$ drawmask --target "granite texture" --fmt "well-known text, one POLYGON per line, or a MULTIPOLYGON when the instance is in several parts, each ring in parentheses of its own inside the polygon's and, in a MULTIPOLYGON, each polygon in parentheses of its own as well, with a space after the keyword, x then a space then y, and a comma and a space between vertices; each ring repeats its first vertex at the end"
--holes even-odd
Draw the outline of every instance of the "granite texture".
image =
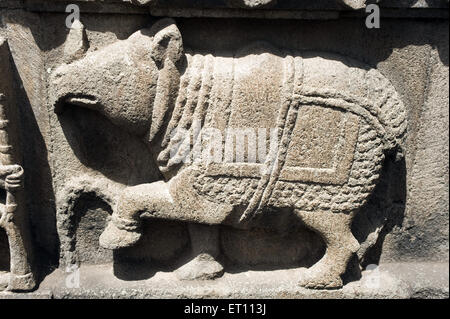
MULTIPOLYGON (((80 20, 69 30, 65 25, 65 1, 28 0, 24 1, 0 1, 0 37, 6 39, 14 78, 1 74, 2 81, 14 82, 14 98, 19 108, 25 197, 34 260, 30 261, 40 287, 32 297, 181 297, 390 298, 448 298, 448 167, 449 163, 448 46, 448 1, 381 1, 381 29, 365 28, 365 1, 298 1, 218 1, 209 6, 197 1, 143 3, 120 1, 77 1, 81 10, 80 20), (279 152, 277 159, 284 159, 279 175, 269 174, 266 181, 256 169, 212 166, 196 168, 190 163, 179 165, 169 158, 163 130, 179 120, 181 127, 195 129, 193 123, 200 114, 200 121, 223 131, 228 127, 281 128, 280 141, 285 137, 285 155, 279 152), (65 289, 60 282, 66 268, 79 263, 90 278, 105 273, 79 290, 65 289), (373 263, 390 268, 385 289, 366 290, 363 281, 373 263), (253 287, 242 288, 245 275, 252 276, 253 287), (327 171, 333 159, 337 163, 331 176, 327 171), (286 285, 276 288, 276 280, 286 280, 286 285), (127 280, 139 280, 136 287, 127 280), (172 284, 179 288, 168 292, 172 284)), ((9 258, 7 237, 0 228, 0 287, 8 285, 9 258)), ((248 151, 240 159, 249 161, 248 151)))

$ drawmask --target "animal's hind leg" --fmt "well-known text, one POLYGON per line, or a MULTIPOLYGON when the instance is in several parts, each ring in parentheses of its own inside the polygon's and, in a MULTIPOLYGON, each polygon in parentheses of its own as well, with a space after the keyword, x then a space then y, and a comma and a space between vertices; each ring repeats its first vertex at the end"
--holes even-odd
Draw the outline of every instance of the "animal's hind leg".
POLYGON ((308 288, 323 289, 335 289, 343 286, 341 275, 346 271, 347 265, 351 257, 359 248, 359 244, 351 232, 351 223, 353 218, 353 214, 349 214, 326 212, 308 212, 296 211, 296 213, 303 221, 307 226, 322 237, 326 245, 326 251, 322 259, 306 271, 305 276, 300 280, 300 285, 308 288))

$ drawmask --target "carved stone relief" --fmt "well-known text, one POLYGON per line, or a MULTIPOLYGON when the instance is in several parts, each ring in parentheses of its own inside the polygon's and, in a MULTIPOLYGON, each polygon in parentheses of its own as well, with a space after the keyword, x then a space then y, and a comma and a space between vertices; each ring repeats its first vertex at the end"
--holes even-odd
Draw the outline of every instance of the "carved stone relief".
POLYGON ((0 72, 2 79, 0 86, 0 183, 2 191, 2 201, 0 205, 0 225, 6 233, 9 251, 4 254, 10 263, 0 273, 0 286, 6 286, 6 290, 25 291, 33 289, 36 284, 34 275, 32 271, 30 250, 31 246, 28 231, 28 220, 23 183, 24 170, 21 166, 21 157, 17 108, 14 102, 14 83, 13 70, 11 66, 11 58, 7 41, 0 37, 0 72))
MULTIPOLYGON (((386 152, 395 151, 400 156, 406 132, 406 111, 392 84, 377 71, 350 59, 335 55, 316 52, 291 52, 275 48, 264 42, 250 44, 229 57, 197 54, 183 47, 181 34, 173 20, 164 19, 155 23, 152 28, 139 30, 127 39, 113 44, 55 70, 50 79, 51 99, 57 113, 64 112, 64 105, 70 104, 97 111, 121 128, 146 140, 165 180, 125 188, 118 197, 108 226, 100 237, 100 244, 107 249, 125 248, 136 244, 142 236, 142 218, 177 220, 210 225, 225 224, 241 228, 250 226, 269 210, 288 209, 327 243, 326 255, 310 269, 300 284, 313 288, 337 288, 342 286, 341 276, 345 271, 350 258, 360 246, 351 233, 350 226, 356 212, 364 204, 376 185, 386 152), (250 152, 240 158, 226 158, 206 163, 191 156, 197 148, 208 149, 208 139, 201 135, 210 128, 220 133, 219 150, 227 150, 233 137, 228 127, 263 131, 275 128, 276 149, 268 152, 266 158, 250 159, 250 152), (190 140, 185 144, 186 133, 190 140)), ((214 277, 222 273, 223 268, 215 259, 219 254, 218 229, 213 227, 190 226, 191 242, 197 255, 185 268, 191 278, 195 272, 200 277, 214 277)), ((265 137, 261 146, 271 142, 265 137)), ((243 149, 251 149, 248 143, 243 149)))
MULTIPOLYGON (((360 18, 368 1, 319 1, 308 11, 305 3, 276 0, 225 0, 207 4, 194 1, 115 0, 107 1, 78 1, 82 15, 66 28, 65 0, 27 2, 12 15, 8 6, 0 5, 0 289, 0 297, 14 292, 51 290, 51 297, 113 296, 123 286, 127 298, 138 285, 143 297, 190 297, 190 284, 198 297, 218 296, 323 297, 386 296, 423 298, 409 278, 383 273, 387 286, 374 288, 366 282, 373 265, 406 264, 441 263, 448 255, 448 230, 448 191, 443 191, 448 168, 440 159, 448 157, 448 137, 430 138, 449 126, 442 83, 448 83, 448 40, 427 33, 429 25, 416 22, 420 40, 401 31, 416 25, 406 7, 432 8, 426 14, 442 15, 442 4, 393 5, 389 2, 378 3, 391 9, 400 29, 386 21, 393 35, 367 29, 351 34, 351 29, 365 21, 360 18), (82 290, 73 289, 80 281, 69 282, 81 268, 86 279, 82 290), (396 20, 395 9, 406 15, 396 20)), ((448 292, 448 285, 443 279, 439 291, 448 292)), ((432 22, 443 35, 442 23, 432 22)))

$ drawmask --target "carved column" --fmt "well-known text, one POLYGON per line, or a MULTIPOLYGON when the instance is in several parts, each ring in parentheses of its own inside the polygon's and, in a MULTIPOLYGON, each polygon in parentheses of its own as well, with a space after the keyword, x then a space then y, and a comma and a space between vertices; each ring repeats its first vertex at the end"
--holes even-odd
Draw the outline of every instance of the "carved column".
MULTIPOLYGON (((24 199, 24 191, 22 187, 9 187, 6 181, 4 186, 6 193, 5 203, 0 205, 0 226, 4 228, 8 237, 10 253, 10 270, 8 290, 17 291, 24 291, 33 289, 36 284, 34 275, 32 271, 29 259, 29 243, 26 242, 27 223, 25 202, 24 199)), ((17 106, 12 103, 13 89, 12 91, 13 77, 9 49, 6 40, 0 38, 0 67, 2 78, 0 84, 0 171, 5 173, 5 180, 7 179, 7 175, 18 174, 22 171, 21 164, 20 148, 18 144, 18 121, 17 106)))

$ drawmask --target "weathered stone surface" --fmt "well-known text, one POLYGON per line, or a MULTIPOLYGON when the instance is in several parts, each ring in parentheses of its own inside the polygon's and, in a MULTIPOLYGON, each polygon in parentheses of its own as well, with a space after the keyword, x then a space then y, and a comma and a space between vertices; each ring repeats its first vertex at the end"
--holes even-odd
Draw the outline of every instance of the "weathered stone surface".
POLYGON ((0 226, 6 233, 8 248, 9 252, 3 253, 3 262, 9 262, 8 274, 2 273, 1 286, 8 282, 6 289, 12 291, 26 291, 36 288, 36 274, 33 273, 32 262, 33 256, 32 252, 33 246, 29 231, 29 218, 25 201, 26 195, 23 185, 24 170, 22 166, 22 145, 19 122, 19 113, 16 106, 15 91, 16 82, 12 63, 12 59, 7 40, 0 36, 0 72, 2 79, 0 83, 0 185, 2 192, 2 199, 0 203, 0 226))
MULTIPOLYGON (((366 201, 377 181, 384 157, 383 152, 393 150, 401 154, 406 131, 406 111, 392 85, 378 72, 354 61, 339 56, 313 52, 307 54, 283 52, 266 43, 256 42, 236 51, 231 59, 184 52, 180 33, 173 19, 158 20, 151 28, 138 31, 125 40, 110 45, 70 64, 57 68, 50 76, 50 104, 57 114, 63 114, 66 103, 100 112, 114 124, 147 141, 167 182, 160 181, 126 188, 119 198, 110 223, 100 237, 100 244, 107 249, 117 249, 135 245, 142 236, 141 216, 213 224, 229 224, 244 228, 247 222, 267 209, 284 209, 298 215, 305 224, 323 238, 327 246, 326 255, 310 271, 310 277, 300 284, 314 288, 334 288, 342 286, 341 278, 351 256, 360 247, 349 230, 354 214, 366 201), (204 132, 209 129, 219 136, 219 160, 203 159, 195 154, 196 148, 202 153, 212 147, 204 132), (250 148, 262 131, 264 141, 252 155, 250 148), (235 130, 244 130, 249 143, 240 145, 235 130), (266 144, 277 143, 275 151, 266 151, 266 144), (222 83, 229 83, 233 89, 228 92, 222 83), (276 130, 268 139, 265 133, 276 130), (324 120, 316 127, 318 117, 324 120)), ((203 271, 216 273, 216 252, 207 258, 196 258, 180 271, 182 277, 196 277, 194 267, 202 272, 199 277, 209 277, 203 271)), ((211 238, 204 233, 199 242, 211 242, 211 238)), ((196 249, 196 240, 192 237, 191 244, 196 249)))
POLYGON ((64 55, 66 58, 66 63, 69 63, 77 59, 81 58, 86 51, 87 51, 88 47, 85 30, 83 24, 78 20, 76 20, 72 23, 70 31, 65 42, 64 51, 64 55))
MULTIPOLYGON (((235 8, 258 9, 270 7, 272 9, 288 9, 292 10, 297 9, 361 9, 372 3, 376 3, 382 7, 407 8, 448 8, 449 0, 423 0, 407 1, 385 0, 378 1, 356 0, 303 0, 299 1, 295 0, 226 0, 208 1, 186 0, 167 0, 163 1, 157 0, 103 0, 104 5, 112 4, 127 3, 133 4, 139 6, 162 7, 176 8, 176 9, 193 7, 202 8, 235 8)), ((45 1, 43 0, 25 0, 17 5, 21 7, 45 1)), ((67 2, 67 0, 49 0, 55 4, 67 2)), ((88 3, 97 2, 94 0, 77 0, 81 3, 85 2, 88 3)), ((11 7, 12 5, 5 1, 5 7, 11 7)), ((97 10, 101 7, 96 6, 97 10)))
MULTIPOLYGON (((365 1, 247 1, 220 1, 204 4, 197 1, 102 1, 80 1, 81 20, 70 30, 65 27, 65 1, 32 1, 0 3, 0 36, 8 39, 11 60, 18 84, 14 90, 21 114, 22 139, 30 142, 24 150, 25 190, 32 190, 26 198, 40 277, 44 279, 55 266, 64 271, 80 263, 93 277, 97 269, 113 268, 110 275, 76 291, 52 285, 54 297, 116 297, 122 286, 125 297, 163 297, 169 294, 157 271, 170 271, 167 280, 178 286, 170 296, 291 297, 448 297, 448 281, 439 277, 445 269, 431 266, 431 261, 448 263, 448 12, 448 1, 381 1, 382 29, 365 29, 365 1), (243 148, 219 163, 183 162, 187 149, 193 157, 197 148, 206 149, 215 138, 211 132, 221 135, 222 152, 226 153, 226 136, 237 135, 228 129, 244 128, 243 148), (407 263, 382 278, 390 284, 374 291, 366 289, 368 270, 358 279, 359 270, 396 262, 407 263), (275 293, 268 277, 258 273, 253 287, 241 288, 239 276, 270 269, 293 284, 318 289, 314 291, 284 285, 275 293), (266 158, 258 153, 259 149, 271 150, 271 130, 276 128, 280 147, 266 158), (206 140, 180 144, 187 133, 196 136, 198 122, 206 140), (136 286, 126 284, 128 280, 141 280, 144 291, 135 295, 136 286), (259 141, 249 142, 261 127, 267 134, 259 141), (238 286, 223 288, 224 279, 237 281, 238 286), (175 21, 153 17, 148 14, 178 17, 175 21), (197 283, 190 293, 186 280, 197 283), (257 293, 266 280, 268 291, 257 293), (422 273, 433 279, 427 285, 422 273), (309 267, 298 271, 285 269, 309 267)), ((0 232, 0 287, 8 281, 9 254, 1 251, 5 241, 0 232)), ((47 279, 63 278, 55 273, 44 280, 43 289, 49 288, 47 279)))

